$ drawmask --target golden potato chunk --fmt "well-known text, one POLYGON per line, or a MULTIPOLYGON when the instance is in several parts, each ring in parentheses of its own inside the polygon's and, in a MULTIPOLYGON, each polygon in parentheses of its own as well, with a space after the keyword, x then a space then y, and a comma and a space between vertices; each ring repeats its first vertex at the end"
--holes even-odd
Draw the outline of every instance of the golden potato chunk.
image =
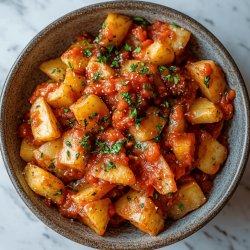
POLYGON ((64 107, 68 107, 76 101, 76 97, 73 91, 70 86, 66 85, 63 83, 54 91, 49 93, 48 98, 47 96, 47 101, 52 107, 57 108, 64 107))
POLYGON ((191 106, 188 113, 187 117, 188 121, 192 123, 193 124, 212 123, 218 122, 223 118, 223 114, 221 110, 213 103, 208 100, 207 98, 197 98, 191 106))
POLYGON ((222 164, 223 164, 227 157, 227 148, 221 144, 214 138, 209 134, 206 132, 204 130, 201 136, 201 142, 199 146, 198 152, 198 156, 197 167, 198 168, 202 171, 207 174, 215 174, 219 169, 222 164))
POLYGON ((154 64, 159 65, 169 65, 174 61, 175 57, 173 49, 167 44, 164 44, 158 41, 154 41, 154 43, 153 43, 147 47, 146 52, 146 56, 147 60, 148 60, 154 64))
POLYGON ((65 132, 62 137, 62 148, 59 154, 59 163, 74 169, 79 169, 77 170, 83 171, 84 168, 86 164, 86 152, 87 152, 89 148, 88 139, 89 138, 88 134, 86 134, 81 130, 73 129, 65 132))
POLYGON ((25 139, 23 139, 21 144, 20 151, 20 156, 24 161, 29 162, 33 161, 34 159, 33 155, 33 151, 36 150, 37 146, 35 146, 30 143, 25 139))
POLYGON ((100 163, 94 167, 93 168, 91 172, 94 177, 108 181, 111 183, 119 184, 124 186, 128 185, 132 185, 136 182, 135 177, 131 169, 127 166, 120 164, 120 163, 109 160, 109 161, 100 163))
POLYGON ((175 136, 172 141, 173 141, 173 151, 178 161, 185 166, 191 166, 193 162, 194 155, 195 149, 195 134, 193 133, 183 133, 175 136))
POLYGON ((177 194, 177 197, 173 206, 168 209, 168 216, 173 219, 176 220, 181 218, 187 214, 188 213, 198 208, 203 205, 206 201, 206 198, 198 184, 194 181, 191 182, 183 185, 179 187, 177 194))
POLYGON ((150 107, 146 112, 146 116, 141 122, 139 127, 134 126, 129 129, 130 133, 134 136, 136 140, 143 141, 147 141, 152 139, 161 133, 166 123, 166 120, 160 116, 159 112, 158 112, 157 108, 153 107, 150 107))
POLYGON ((205 60, 196 62, 192 63, 189 63, 186 67, 188 71, 190 74, 199 85, 199 87, 203 95, 208 98, 208 99, 214 103, 218 103, 220 100, 223 94, 226 87, 226 83, 223 72, 222 71, 220 67, 216 65, 214 61, 210 60, 205 60))
POLYGON ((94 230, 97 234, 101 236, 104 235, 107 226, 110 218, 109 213, 109 207, 111 203, 110 199, 106 197, 106 199, 95 201, 93 201, 85 205, 84 206, 81 210, 79 214, 81 216, 82 222, 94 230))
POLYGON ((70 109, 74 114, 77 120, 86 130, 87 131, 95 131, 99 129, 100 127, 98 123, 99 123, 105 118, 109 119, 109 111, 105 103, 97 96, 93 94, 90 95, 81 97, 81 98, 77 100, 77 102, 71 105, 70 109))
POLYGON ((72 195, 72 199, 78 206, 82 206, 82 205, 87 203, 88 202, 98 200, 102 198, 105 195, 112 189, 117 185, 113 184, 104 181, 102 182, 96 183, 89 185, 85 185, 83 189, 76 193, 77 194, 72 195))
POLYGON ((38 149, 34 150, 33 154, 35 159, 39 166, 40 166, 50 172, 60 173, 59 172, 57 165, 57 159, 62 146, 62 142, 61 138, 55 140, 47 142, 40 146, 38 149))
POLYGON ((174 31, 176 36, 175 37, 172 41, 171 43, 172 49, 173 47, 174 52, 176 55, 180 55, 184 50, 190 38, 191 34, 188 30, 184 29, 185 28, 178 27, 175 25, 169 25, 170 29, 174 31))
POLYGON ((49 60, 42 63, 39 68, 40 68, 40 70, 49 76, 49 77, 57 82, 61 82, 64 80, 65 76, 66 66, 59 57, 55 59, 49 60))
POLYGON ((98 62, 97 59, 97 57, 93 56, 90 60, 86 68, 86 72, 89 79, 90 79, 94 82, 98 82, 98 81, 107 79, 111 77, 115 74, 114 70, 108 65, 102 62, 98 62))
POLYGON ((36 141, 50 141, 59 138, 61 134, 59 129, 58 127, 58 123, 50 107, 42 96, 36 99, 36 100, 33 104, 30 110, 31 122, 32 133, 36 141))
POLYGON ((65 195, 65 187, 62 181, 50 173, 43 169, 35 165, 28 163, 24 169, 24 173, 25 179, 30 188, 36 193, 46 198, 50 199, 55 203, 59 205, 63 203, 65 195))
POLYGON ((158 213, 157 208, 150 198, 145 196, 145 194, 135 191, 131 189, 128 193, 121 197, 115 204, 115 209, 118 215, 130 221, 131 223, 142 231, 152 236, 155 236, 164 229, 164 218, 158 213))
POLYGON ((126 36, 132 23, 132 20, 127 16, 118 14, 110 13, 109 13, 102 26, 102 30, 100 31, 99 38, 99 44, 105 47, 109 46, 107 45, 112 45, 119 46, 126 36))
POLYGON ((186 123, 184 115, 183 108, 180 104, 173 106, 170 115, 169 120, 168 133, 171 134, 178 133, 182 133, 185 131, 186 123))
POLYGON ((63 84, 68 86, 72 89, 74 93, 77 98, 81 97, 86 84, 86 78, 84 76, 77 74, 73 71, 71 69, 67 68, 66 71, 65 79, 63 84))

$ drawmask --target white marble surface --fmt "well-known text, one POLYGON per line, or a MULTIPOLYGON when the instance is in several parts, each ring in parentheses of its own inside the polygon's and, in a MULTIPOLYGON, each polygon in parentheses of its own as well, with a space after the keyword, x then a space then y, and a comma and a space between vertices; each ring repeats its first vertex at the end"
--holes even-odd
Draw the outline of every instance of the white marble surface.
MULTIPOLYGON (((70 11, 92 3, 101 2, 94 0, 0 0, 0 86, 2 87, 7 74, 18 55, 33 36, 55 19, 70 11)), ((154 1, 174 8, 187 14, 199 21, 216 35, 226 47, 234 58, 240 69, 249 89, 250 89, 250 0, 229 0, 225 1, 215 0, 177 0, 173 1, 169 0, 154 1)), ((74 249, 74 250, 91 249, 73 242, 61 236, 54 232, 37 219, 29 210, 18 196, 11 183, 0 158, 1 163, 0 174, 0 195, 1 199, 0 212, 0 250, 43 250, 48 249, 59 250, 74 249)), ((196 250, 200 249, 205 250, 232 249, 241 250, 250 249, 250 161, 243 178, 238 188, 233 197, 217 217, 198 232, 186 239, 165 249, 174 250, 196 250)))

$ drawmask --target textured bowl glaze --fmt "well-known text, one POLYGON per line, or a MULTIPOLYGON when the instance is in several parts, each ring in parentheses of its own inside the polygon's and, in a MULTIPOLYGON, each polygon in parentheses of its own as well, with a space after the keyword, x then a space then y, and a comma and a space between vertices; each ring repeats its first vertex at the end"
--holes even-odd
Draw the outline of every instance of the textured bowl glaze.
POLYGON ((53 22, 38 34, 27 46, 15 62, 7 78, 1 97, 1 118, 0 122, 1 148, 7 171, 18 193, 26 204, 37 217, 52 229, 64 236, 79 243, 100 249, 154 249, 177 242, 193 233, 202 227, 220 211, 235 190, 243 172, 248 155, 249 145, 249 103, 245 85, 238 69, 232 58, 223 46, 208 30, 191 18, 179 12, 164 6, 150 3, 134 1, 116 1, 93 5, 74 11, 53 22), (62 217, 55 209, 48 208, 37 195, 30 190, 23 177, 22 172, 25 164, 19 156, 20 140, 17 136, 17 129, 20 122, 22 112, 28 108, 28 99, 37 85, 47 78, 38 69, 39 64, 48 59, 61 55, 78 34, 88 32, 96 35, 101 24, 109 12, 114 12, 135 16, 142 16, 151 21, 158 20, 168 22, 172 22, 191 31, 192 35, 189 46, 198 59, 213 59, 222 67, 230 87, 236 90, 235 115, 228 125, 229 143, 229 156, 224 166, 215 179, 213 189, 206 204, 197 210, 189 214, 184 218, 172 223, 168 223, 164 232, 155 237, 151 237, 130 226, 126 226, 116 229, 108 229, 104 237, 97 236, 92 230, 81 224, 62 217))

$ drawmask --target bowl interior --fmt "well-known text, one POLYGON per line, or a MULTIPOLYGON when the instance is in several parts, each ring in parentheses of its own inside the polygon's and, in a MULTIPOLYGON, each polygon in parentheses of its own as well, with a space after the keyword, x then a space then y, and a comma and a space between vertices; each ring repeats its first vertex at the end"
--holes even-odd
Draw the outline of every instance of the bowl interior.
POLYGON ((1 122, 2 152, 8 172, 18 192, 28 206, 42 221, 59 233, 77 242, 97 248, 106 249, 144 249, 155 248, 172 243, 189 235, 201 227, 218 212, 225 202, 231 195, 242 173, 247 156, 248 148, 248 110, 249 106, 246 92, 243 81, 237 68, 231 58, 218 41, 200 25, 184 15, 169 8, 153 4, 131 1, 121 1, 98 4, 78 10, 63 17, 46 28, 31 42, 15 64, 8 78, 2 95, 1 122), (77 222, 73 222, 60 216, 56 209, 49 208, 28 187, 21 172, 26 164, 20 159, 19 154, 20 141, 17 136, 17 130, 23 111, 28 109, 28 99, 37 85, 48 78, 37 69, 40 63, 48 59, 61 55, 78 34, 89 33, 96 35, 105 17, 110 12, 114 12, 134 16, 142 16, 151 21, 158 20, 172 22, 191 31, 192 35, 189 47, 199 59, 214 59, 223 69, 230 88, 236 89, 235 116, 228 126, 229 142, 229 156, 223 168, 215 179, 214 186, 207 203, 199 209, 188 215, 184 218, 166 226, 166 230, 158 236, 153 238, 130 226, 126 226, 116 229, 108 229, 105 237, 99 237, 89 228, 77 222))

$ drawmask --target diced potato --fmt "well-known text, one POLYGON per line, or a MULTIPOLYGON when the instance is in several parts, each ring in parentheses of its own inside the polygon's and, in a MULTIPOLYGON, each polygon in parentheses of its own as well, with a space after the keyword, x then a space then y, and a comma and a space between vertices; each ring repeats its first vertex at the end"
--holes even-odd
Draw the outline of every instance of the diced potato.
POLYGON ((161 194, 165 195, 169 193, 172 193, 177 191, 176 183, 174 177, 174 175, 171 169, 166 161, 163 156, 158 157, 160 158, 153 164, 155 165, 157 170, 154 173, 154 178, 153 187, 161 194))
POLYGON ((94 230, 97 234, 101 236, 104 235, 107 226, 110 218, 109 213, 109 207, 111 203, 110 199, 106 197, 106 199, 95 201, 93 201, 85 205, 84 206, 81 210, 79 214, 81 216, 82 222, 94 230))
POLYGON ((83 141, 85 137, 89 135, 85 135, 84 131, 75 129, 71 130, 67 131, 63 134, 62 139, 62 148, 59 154, 59 163, 67 166, 74 169, 79 169, 77 170, 83 171, 84 168, 86 164, 86 157, 87 145, 85 145, 85 147, 81 145, 82 139, 83 141))
POLYGON ((182 53, 188 42, 190 38, 191 34, 191 33, 183 28, 179 27, 177 27, 174 25, 170 25, 170 29, 174 31, 176 36, 174 40, 173 38, 171 45, 173 49, 175 54, 178 55, 182 53))
POLYGON ((185 129, 186 124, 184 115, 183 108, 180 104, 173 106, 173 107, 170 114, 169 120, 169 124, 168 131, 170 134, 178 133, 182 133, 186 130, 185 129))
POLYGON ((33 161, 34 159, 33 155, 33 151, 36 150, 37 147, 28 142, 26 139, 23 139, 21 144, 20 151, 20 156, 24 161, 29 162, 33 161))
POLYGON ((135 177, 132 171, 129 167, 116 162, 110 161, 105 162, 107 163, 102 162, 95 166, 92 170, 92 175, 97 178, 99 178, 109 182, 126 186, 127 185, 131 185, 135 184, 135 177))
POLYGON ((175 136, 172 141, 173 141, 173 151, 177 159, 182 165, 187 166, 191 166, 193 162, 194 155, 195 149, 195 137, 194 133, 183 133, 175 136))
POLYGON ((93 56, 90 60, 86 68, 86 72, 88 76, 89 79, 92 79, 93 82, 98 82, 98 81, 107 79, 111 77, 115 74, 114 70, 108 65, 102 62, 97 62, 97 57, 93 56))
POLYGON ((188 213, 198 208, 203 205, 206 201, 206 198, 198 184, 194 181, 193 181, 179 187, 176 200, 174 205, 169 209, 167 213, 169 217, 175 220, 179 219, 186 215, 188 213))
POLYGON ((198 154, 197 168, 198 168, 202 171, 207 174, 215 174, 219 169, 222 164, 223 164, 227 157, 227 151, 226 147, 221 144, 214 138, 209 134, 204 131, 203 132, 201 136, 201 144, 199 145, 198 154))
POLYGON ((60 150, 62 146, 62 141, 60 137, 59 139, 58 139, 48 142, 45 143, 33 152, 34 156, 35 159, 39 166, 40 166, 48 171, 58 173, 57 167, 56 160, 59 154, 60 150))
POLYGON ((81 98, 77 100, 77 102, 71 105, 70 109, 74 114, 77 120, 86 130, 87 131, 94 131, 99 129, 99 125, 98 122, 99 122, 105 117, 109 118, 109 111, 105 103, 97 96, 93 94, 90 95, 81 97, 81 98))
POLYGON ((71 69, 67 68, 66 70, 66 74, 64 82, 64 84, 70 87, 72 87, 71 88, 75 94, 76 97, 78 98, 82 96, 84 88, 85 88, 86 82, 86 78, 84 76, 74 73, 71 69))
POLYGON ((135 191, 131 189, 128 193, 121 197, 115 204, 115 209, 118 215, 130 221, 131 223, 142 231, 151 235, 151 236, 155 236, 164 229, 164 218, 158 213, 157 208, 149 197, 146 197, 145 194, 135 191))
POLYGON ((112 184, 108 182, 98 182, 100 183, 96 183, 89 185, 85 185, 85 187, 80 191, 73 195, 72 196, 72 200, 79 206, 81 206, 87 203, 88 202, 98 200, 102 198, 105 195, 112 189, 117 185, 112 184))
POLYGON ((64 80, 65 76, 66 66, 59 57, 55 59, 49 60, 42 63, 39 68, 40 68, 41 72, 42 71, 46 74, 52 79, 58 82, 62 82, 64 80))
POLYGON ((61 59, 70 69, 71 70, 75 72, 75 73, 82 74, 84 73, 89 60, 89 58, 84 55, 84 49, 81 48, 81 47, 74 45, 71 46, 71 47, 62 54, 61 59))
POLYGON ((103 28, 100 33, 99 38, 99 44, 105 47, 109 46, 107 45, 112 45, 119 46, 123 40, 126 36, 132 23, 132 20, 127 16, 118 14, 110 13, 109 13, 103 24, 103 28))
POLYGON ((199 87, 203 95, 208 98, 208 99, 214 103, 218 103, 220 100, 223 94, 226 87, 226 83, 223 72, 222 72, 221 68, 214 63, 214 61, 210 60, 202 60, 204 61, 200 61, 193 63, 191 63, 186 66, 188 71, 190 74, 199 85, 199 87), (212 72, 208 74, 207 72, 212 72))
POLYGON ((190 108, 187 117, 189 122, 190 122, 193 124, 212 123, 220 121, 223 117, 223 113, 222 112, 215 104, 211 102, 206 98, 199 98, 197 99, 196 99, 190 108))
POLYGON ((49 93, 48 98, 47 96, 47 101, 52 107, 57 108, 64 107, 68 107, 76 101, 76 98, 74 93, 70 86, 66 85, 63 83, 54 91, 49 93))
POLYGON ((50 199, 55 203, 59 205, 63 203, 65 195, 65 187, 62 181, 50 173, 43 169, 38 167, 38 166, 28 163, 24 169, 24 173, 25 179, 30 188, 36 193, 42 196, 50 199))
POLYGON ((143 141, 147 141, 152 139, 161 133, 166 123, 166 121, 164 118, 160 117, 157 111, 157 108, 153 107, 150 107, 146 112, 146 118, 143 119, 138 128, 136 126, 132 127, 129 129, 130 133, 134 136, 136 140, 143 141))
POLYGON ((58 123, 50 107, 42 96, 36 99, 36 100, 33 104, 30 111, 32 133, 36 141, 50 141, 59 138, 61 133, 58 127, 58 123))
POLYGON ((159 65, 169 65, 174 61, 175 57, 173 49, 168 45, 166 44, 164 44, 158 41, 154 41, 154 43, 153 43, 147 47, 146 52, 146 56, 147 60, 148 60, 154 64, 159 65))

